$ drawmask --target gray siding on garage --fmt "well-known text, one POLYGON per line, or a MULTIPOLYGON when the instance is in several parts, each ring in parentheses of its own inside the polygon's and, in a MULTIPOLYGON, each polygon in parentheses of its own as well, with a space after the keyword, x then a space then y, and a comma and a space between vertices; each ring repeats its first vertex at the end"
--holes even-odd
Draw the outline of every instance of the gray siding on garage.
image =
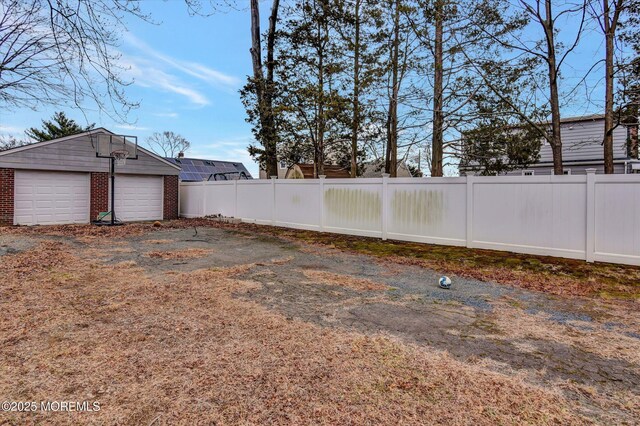
MULTIPOLYGON (((15 152, 8 152, 4 155, 0 155, 0 168, 64 171, 95 172, 109 172, 109 160, 104 158, 97 158, 95 150, 95 136, 93 142, 91 136, 85 134, 68 140, 37 146, 37 144, 32 148, 15 152)), ((138 155, 138 160, 128 160, 125 166, 116 168, 116 173, 155 175, 179 175, 180 171, 170 165, 139 150, 138 155)))

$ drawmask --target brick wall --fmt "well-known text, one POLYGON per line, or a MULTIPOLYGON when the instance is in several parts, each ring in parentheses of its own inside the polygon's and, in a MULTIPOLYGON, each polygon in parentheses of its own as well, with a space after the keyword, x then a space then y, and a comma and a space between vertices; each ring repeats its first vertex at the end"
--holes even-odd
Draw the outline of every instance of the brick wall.
POLYGON ((164 176, 164 209, 163 216, 164 220, 170 220, 178 218, 178 195, 179 187, 178 176, 164 176))
POLYGON ((109 173, 103 172, 91 172, 91 185, 90 208, 90 221, 96 220, 97 216, 100 212, 108 211, 109 199, 109 173))
POLYGON ((14 169, 8 169, 0 168, 0 226, 13 225, 14 217, 14 169))

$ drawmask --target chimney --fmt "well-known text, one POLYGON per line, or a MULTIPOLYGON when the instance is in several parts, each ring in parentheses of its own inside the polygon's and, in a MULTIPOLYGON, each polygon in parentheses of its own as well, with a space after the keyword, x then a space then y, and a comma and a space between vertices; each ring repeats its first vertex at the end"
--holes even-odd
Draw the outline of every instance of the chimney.
POLYGON ((182 151, 178 153, 178 157, 176 158, 180 159, 184 158, 184 151, 183 153, 182 151))

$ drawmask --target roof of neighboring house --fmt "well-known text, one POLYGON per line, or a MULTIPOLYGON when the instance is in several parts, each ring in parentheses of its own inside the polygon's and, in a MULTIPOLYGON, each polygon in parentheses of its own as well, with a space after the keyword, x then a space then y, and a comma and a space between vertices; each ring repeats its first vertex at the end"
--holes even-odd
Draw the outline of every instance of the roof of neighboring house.
POLYGON ((187 158, 165 158, 170 162, 181 168, 180 179, 186 182, 194 182, 220 180, 249 179, 254 179, 244 165, 240 162, 233 162, 216 160, 187 158))
MULTIPOLYGON (((561 124, 573 123, 588 122, 604 120, 604 114, 588 114, 590 115, 567 117, 562 117, 560 121, 561 124)), ((544 125, 551 125, 553 121, 549 120, 540 122, 537 124, 544 125)), ((626 126, 637 126, 637 123, 634 122, 630 123, 620 123, 621 125, 626 126)), ((519 124, 515 124, 509 127, 515 128, 523 125, 527 123, 523 123, 519 124)))
MULTIPOLYGON (((384 172, 384 162, 381 160, 375 160, 364 164, 364 171, 360 177, 367 178, 377 178, 381 177, 384 172)), ((397 177, 413 177, 405 162, 400 160, 397 164, 397 177)))
MULTIPOLYGON (((286 178, 295 178, 314 179, 314 164, 294 164, 287 172, 286 178), (298 176, 302 172, 302 177, 298 176)), ((338 165, 324 165, 324 175, 328 178, 350 178, 350 171, 338 165)))

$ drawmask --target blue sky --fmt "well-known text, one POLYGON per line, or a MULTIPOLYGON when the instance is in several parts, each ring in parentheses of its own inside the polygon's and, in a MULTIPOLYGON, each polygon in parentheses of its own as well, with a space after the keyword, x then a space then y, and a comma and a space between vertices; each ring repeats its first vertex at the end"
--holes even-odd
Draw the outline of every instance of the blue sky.
POLYGON ((144 10, 150 12, 157 25, 132 18, 128 19, 128 32, 123 34, 120 49, 122 53, 122 64, 131 69, 123 75, 136 82, 126 90, 131 100, 140 102, 140 107, 130 113, 129 120, 132 124, 117 123, 105 115, 94 111, 87 104, 86 119, 82 112, 67 108, 46 107, 35 111, 24 109, 9 112, 0 110, 0 133, 22 136, 25 128, 39 125, 42 118, 47 119, 57 110, 64 110, 68 116, 83 124, 94 122, 115 132, 138 136, 139 143, 144 144, 144 140, 155 131, 169 130, 181 134, 193 144, 188 156, 237 161, 242 161, 253 175, 257 176, 258 166, 249 157, 246 148, 252 139, 250 127, 245 121, 245 114, 238 92, 251 72, 249 21, 248 11, 232 11, 207 17, 190 16, 182 0, 148 1, 143 3, 144 10))

